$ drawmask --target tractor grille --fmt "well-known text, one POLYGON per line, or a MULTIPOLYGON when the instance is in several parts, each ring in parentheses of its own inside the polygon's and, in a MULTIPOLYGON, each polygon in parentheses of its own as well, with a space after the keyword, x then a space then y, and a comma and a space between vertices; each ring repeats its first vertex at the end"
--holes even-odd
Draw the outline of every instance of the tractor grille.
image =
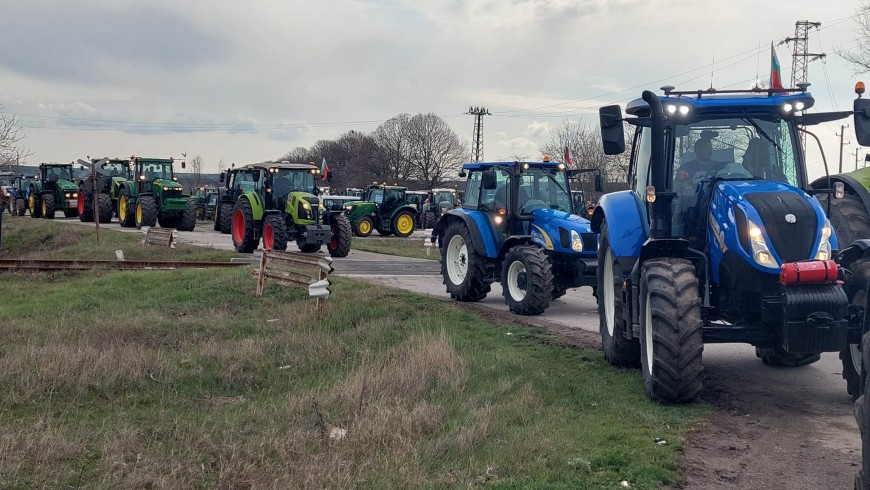
POLYGON ((817 218, 813 207, 798 194, 787 192, 770 192, 768 193, 749 193, 744 196, 759 214, 774 248, 783 262, 792 262, 810 259, 818 228, 817 218), (788 223, 784 217, 788 214, 792 214, 796 218, 794 223, 788 223))
POLYGON ((170 189, 162 192, 165 198, 181 198, 182 196, 182 189, 170 189))
POLYGON ((598 243, 597 234, 591 233, 582 233, 581 238, 583 246, 583 251, 588 252, 597 251, 598 243))

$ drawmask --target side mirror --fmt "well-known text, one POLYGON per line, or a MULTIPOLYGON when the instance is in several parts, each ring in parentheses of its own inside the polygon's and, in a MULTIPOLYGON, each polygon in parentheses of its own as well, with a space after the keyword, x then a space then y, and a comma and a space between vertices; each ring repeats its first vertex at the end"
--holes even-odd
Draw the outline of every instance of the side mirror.
POLYGON ((223 171, 219 174, 219 181, 220 183, 224 183, 226 179, 226 173, 227 172, 223 171))
POLYGON ((604 192, 603 185, 603 180, 601 175, 596 173, 594 181, 594 190, 599 193, 603 193, 604 192))
POLYGON ((623 128, 623 122, 621 108, 619 105, 612 105, 599 108, 599 114, 601 133, 604 152, 607 155, 617 155, 625 152, 625 138, 623 128))
POLYGON ((462 168, 459 172, 458 176, 461 178, 463 178, 467 177, 467 172, 463 169, 462 168))
POLYGON ((855 132, 859 145, 864 146, 870 146, 870 99, 859 98, 854 101, 854 124, 855 132))
POLYGON ((186 164, 185 161, 182 161, 181 164, 181 168, 184 169, 186 168, 186 164))
POLYGON ((497 184, 495 172, 492 168, 482 171, 482 185, 483 189, 490 190, 497 188, 497 184))

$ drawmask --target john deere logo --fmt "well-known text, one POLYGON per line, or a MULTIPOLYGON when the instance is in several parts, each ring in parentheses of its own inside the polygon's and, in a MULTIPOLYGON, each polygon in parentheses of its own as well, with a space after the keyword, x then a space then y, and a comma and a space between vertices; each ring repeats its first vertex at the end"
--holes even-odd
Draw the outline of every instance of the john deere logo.
POLYGON ((786 214, 785 217, 786 222, 792 224, 796 223, 796 219, 795 215, 791 214, 786 214))

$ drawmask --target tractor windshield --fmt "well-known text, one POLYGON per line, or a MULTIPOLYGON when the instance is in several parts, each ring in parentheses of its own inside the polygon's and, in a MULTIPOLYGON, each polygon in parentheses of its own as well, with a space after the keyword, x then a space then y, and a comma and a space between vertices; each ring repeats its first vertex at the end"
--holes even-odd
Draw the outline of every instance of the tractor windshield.
POLYGON ((282 197, 291 192, 302 192, 311 193, 315 186, 314 176, 309 170, 293 169, 279 169, 273 175, 273 179, 272 186, 275 197, 282 197))
POLYGON ((152 181, 156 179, 160 179, 171 180, 173 176, 172 163, 168 162, 164 163, 160 162, 147 162, 142 164, 142 173, 148 181, 152 181))
POLYGON ((3 175, 5 176, 0 176, 0 186, 12 186, 14 182, 16 176, 12 175, 8 176, 3 175))
POLYGON ((798 170, 793 126, 782 120, 767 120, 745 116, 701 121, 692 124, 676 126, 673 152, 675 189, 682 187, 694 187, 700 181, 715 177, 725 179, 758 179, 778 181, 800 187, 803 177, 798 170))
POLYGON ((129 167, 125 162, 110 162, 102 165, 103 172, 107 175, 112 177, 119 176, 128 177, 129 167))
POLYGON ((73 177, 72 165, 66 165, 64 166, 53 166, 45 168, 45 180, 48 181, 65 180, 70 181, 74 180, 73 177))
POLYGON ((572 209, 571 200, 566 172, 550 168, 533 167, 522 171, 518 202, 521 212, 528 213, 535 209, 550 208, 571 213, 572 209))
POLYGON ((434 199, 435 203, 446 202, 450 203, 452 206, 455 202, 455 194, 451 191, 437 191, 434 195, 434 199))

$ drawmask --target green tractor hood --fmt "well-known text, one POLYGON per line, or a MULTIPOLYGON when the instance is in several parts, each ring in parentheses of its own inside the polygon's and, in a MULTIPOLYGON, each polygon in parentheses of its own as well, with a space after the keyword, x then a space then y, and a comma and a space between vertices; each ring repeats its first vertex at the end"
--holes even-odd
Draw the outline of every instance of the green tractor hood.
POLYGON ((292 191, 287 194, 285 208, 285 212, 293 217, 296 224, 313 224, 317 223, 320 210, 320 199, 310 193, 302 191, 292 191))

